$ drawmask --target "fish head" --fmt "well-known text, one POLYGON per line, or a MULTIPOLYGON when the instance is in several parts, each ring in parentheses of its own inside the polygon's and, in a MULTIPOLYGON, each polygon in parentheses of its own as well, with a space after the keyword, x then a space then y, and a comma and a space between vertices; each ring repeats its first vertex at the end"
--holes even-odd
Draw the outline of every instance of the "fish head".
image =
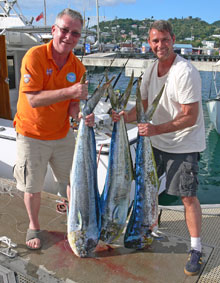
POLYGON ((141 83, 141 79, 140 76, 137 82, 136 93, 136 105, 137 121, 139 123, 145 123, 147 122, 145 113, 144 108, 142 101, 140 87, 141 83))
POLYGON ((82 112, 84 117, 87 115, 91 114, 101 98, 105 93, 106 91, 109 87, 111 83, 111 82, 115 77, 113 76, 112 78, 101 86, 98 86, 95 91, 86 101, 83 108, 82 112))

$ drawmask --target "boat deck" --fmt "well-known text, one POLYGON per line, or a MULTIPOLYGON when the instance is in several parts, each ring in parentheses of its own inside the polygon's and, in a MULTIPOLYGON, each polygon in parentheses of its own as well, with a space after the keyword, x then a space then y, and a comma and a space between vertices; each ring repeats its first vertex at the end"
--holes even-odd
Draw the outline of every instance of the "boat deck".
POLYGON ((61 199, 54 195, 47 193, 43 193, 42 197, 40 213, 40 222, 43 233, 43 246, 41 250, 33 251, 26 248, 25 243, 25 238, 28 222, 26 211, 24 206, 22 193, 15 189, 15 184, 12 180, 0 179, 0 236, 6 236, 18 245, 15 249, 18 253, 16 257, 10 258, 0 253, 0 282, 29 282, 69 282, 96 283, 103 282, 107 283, 112 282, 117 283, 128 282, 165 283, 163 282, 176 283, 185 282, 214 283, 220 282, 220 239, 219 235, 220 227, 220 207, 202 209, 203 215, 202 232, 203 254, 203 264, 201 272, 198 276, 186 276, 183 271, 184 266, 187 259, 187 253, 190 247, 189 236, 185 224, 183 211, 164 208, 161 217, 160 234, 160 238, 154 240, 152 246, 147 249, 138 251, 124 248, 122 238, 114 245, 106 245, 100 242, 92 256, 93 257, 83 259, 76 257, 70 249, 67 239, 66 215, 60 214, 56 211, 57 200, 61 199), (13 276, 16 277, 16 281, 12 279, 13 276))

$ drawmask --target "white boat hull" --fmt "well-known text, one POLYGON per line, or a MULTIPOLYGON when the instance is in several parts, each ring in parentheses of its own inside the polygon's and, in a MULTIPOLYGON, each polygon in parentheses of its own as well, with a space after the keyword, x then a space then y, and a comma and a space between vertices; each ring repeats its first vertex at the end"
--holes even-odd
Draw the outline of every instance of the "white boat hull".
MULTIPOLYGON (((16 133, 11 120, 1 119, 0 120, 0 177, 8 179, 14 179, 13 174, 13 168, 15 164, 16 160, 16 133)), ((102 193, 104 187, 108 164, 108 155, 110 146, 110 142, 111 138, 103 132, 102 133, 96 130, 97 155, 98 169, 98 186, 100 194, 102 193)), ((54 180, 50 166, 48 166, 47 174, 44 185, 44 191, 55 194, 59 193, 58 192, 58 184, 54 180)), ((128 137, 130 144, 131 153, 133 161, 133 165, 135 163, 136 145, 137 131, 137 127, 134 127, 128 130, 128 137)), ((165 189, 165 178, 162 178, 160 189, 159 193, 165 189)), ((132 184, 131 195, 131 201, 134 197, 135 185, 135 180, 132 184)), ((108 126, 104 125, 104 129, 106 130, 108 126)), ((109 121, 106 118, 105 121, 109 121)), ((99 119, 99 117, 96 118, 99 119)))
POLYGON ((212 99, 207 101, 206 103, 209 115, 210 120, 214 126, 218 134, 220 134, 220 98, 215 98, 217 99, 212 99))
MULTIPOLYGON (((0 177, 8 179, 14 179, 13 174, 13 168, 15 164, 16 160, 16 132, 13 126, 13 121, 0 118, 0 177)), ((108 159, 108 155, 110 144, 110 137, 105 134, 100 132, 100 135, 97 135, 97 149, 98 171, 98 185, 100 193, 101 193, 104 187, 106 172, 107 174, 108 159)), ((44 190, 50 193, 57 194, 58 190, 58 184, 54 180, 50 166, 48 166, 47 174, 44 185, 44 190)), ((137 128, 128 131, 129 138, 131 143, 131 148, 133 161, 135 157, 135 142, 137 134, 137 128)), ((101 119, 97 117, 97 120, 101 119)), ((106 129, 108 128, 104 125, 106 129)))

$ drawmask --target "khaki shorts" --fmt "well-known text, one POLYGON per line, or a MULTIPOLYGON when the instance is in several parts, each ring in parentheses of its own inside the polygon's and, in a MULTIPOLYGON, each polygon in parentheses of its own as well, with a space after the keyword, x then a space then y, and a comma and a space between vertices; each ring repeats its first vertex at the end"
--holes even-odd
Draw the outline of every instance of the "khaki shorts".
POLYGON ((18 189, 24 192, 32 193, 36 193, 42 191, 47 170, 49 164, 51 167, 55 181, 62 187, 60 191, 66 190, 66 187, 69 182, 70 174, 72 163, 75 144, 75 138, 74 133, 71 129, 66 137, 62 139, 56 140, 40 140, 31 138, 18 134, 17 135, 16 143, 17 145, 17 157, 16 164, 14 168, 14 176, 17 182, 17 189, 18 189))

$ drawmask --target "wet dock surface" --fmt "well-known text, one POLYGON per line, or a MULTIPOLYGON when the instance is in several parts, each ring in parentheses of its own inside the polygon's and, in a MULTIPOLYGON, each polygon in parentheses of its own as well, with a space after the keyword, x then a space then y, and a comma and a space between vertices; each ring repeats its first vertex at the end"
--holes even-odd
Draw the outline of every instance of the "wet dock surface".
POLYGON ((27 249, 25 243, 26 231, 28 227, 28 219, 24 205, 22 193, 16 190, 14 184, 10 182, 6 183, 0 180, 0 236, 7 236, 18 245, 15 249, 18 253, 16 257, 10 259, 4 255, 0 254, 0 265, 9 269, 17 273, 17 282, 81 282, 85 283, 114 282, 118 283, 125 282, 134 283, 132 282, 160 283, 167 282, 171 283, 188 282, 220 282, 220 278, 210 281, 206 278, 206 281, 201 281, 201 277, 209 260, 214 252, 215 246, 203 243, 203 264, 201 272, 198 276, 185 276, 183 269, 186 262, 190 244, 187 230, 185 226, 183 212, 171 211, 164 211, 161 218, 160 237, 154 240, 152 246, 144 250, 136 250, 123 248, 123 235, 115 245, 107 245, 100 241, 96 249, 90 258, 79 258, 74 255, 67 241, 67 234, 66 215, 56 212, 56 204, 59 197, 43 192, 42 197, 40 213, 40 222, 43 236, 42 249, 37 251, 27 249))

